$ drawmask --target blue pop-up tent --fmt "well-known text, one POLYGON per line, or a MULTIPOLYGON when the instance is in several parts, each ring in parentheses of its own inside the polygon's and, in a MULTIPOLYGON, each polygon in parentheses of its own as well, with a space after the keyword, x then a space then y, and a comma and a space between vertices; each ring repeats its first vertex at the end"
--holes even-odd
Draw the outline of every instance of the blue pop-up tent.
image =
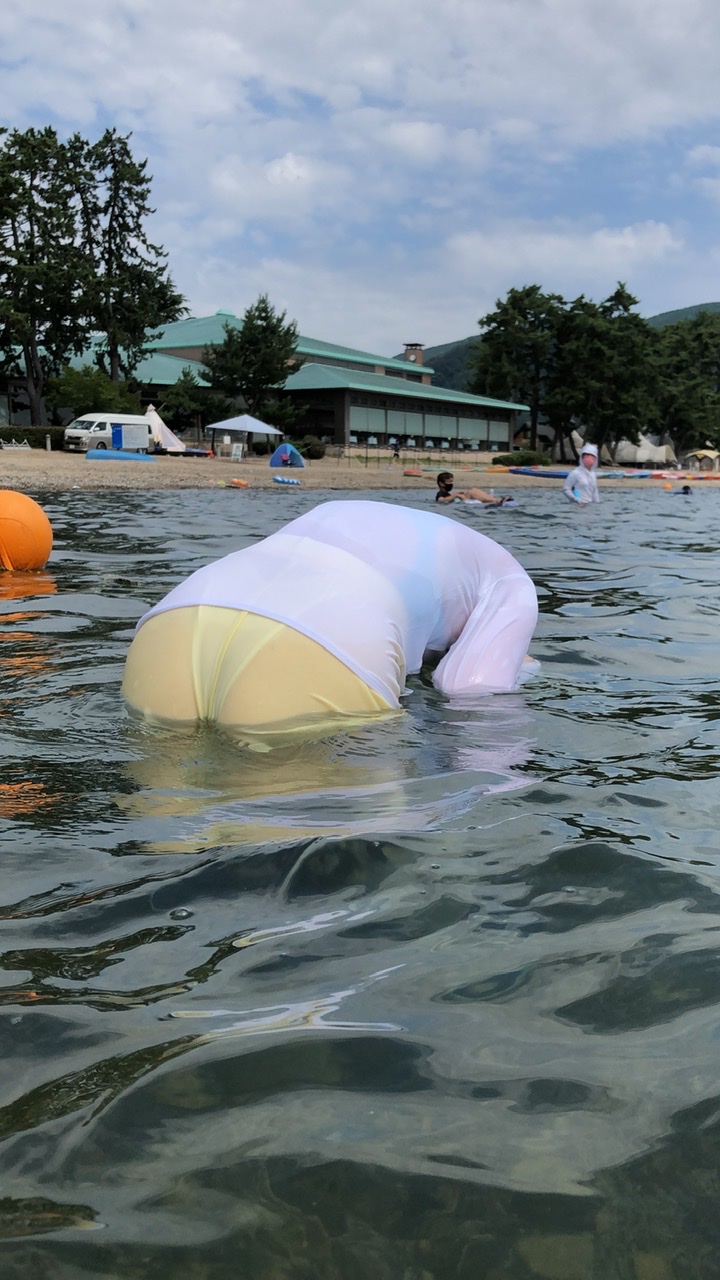
POLYGON ((304 461, 301 455, 295 447, 287 441, 278 446, 272 455, 269 464, 271 468, 280 467, 304 467, 304 461))

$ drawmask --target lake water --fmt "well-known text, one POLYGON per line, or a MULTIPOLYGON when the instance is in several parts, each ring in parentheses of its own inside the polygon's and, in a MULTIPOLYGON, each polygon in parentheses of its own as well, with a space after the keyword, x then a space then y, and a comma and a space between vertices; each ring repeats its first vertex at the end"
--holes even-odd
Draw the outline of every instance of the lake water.
POLYGON ((707 484, 687 499, 653 488, 606 491, 597 509, 571 509, 551 486, 521 492, 515 511, 452 508, 452 515, 505 542, 536 580, 542 613, 532 650, 543 669, 520 693, 452 707, 423 679, 414 678, 405 716, 306 746, 252 754, 213 733, 149 730, 127 716, 118 697, 124 658, 138 616, 191 570, 271 531, 323 498, 301 490, 42 495, 56 535, 52 562, 27 595, 8 596, 12 576, 0 575, 0 1014, 2 1033, 0 1108, 0 1273, 4 1280, 524 1280, 696 1280, 719 1275, 720 1107, 720 673, 718 668, 720 493, 707 484))

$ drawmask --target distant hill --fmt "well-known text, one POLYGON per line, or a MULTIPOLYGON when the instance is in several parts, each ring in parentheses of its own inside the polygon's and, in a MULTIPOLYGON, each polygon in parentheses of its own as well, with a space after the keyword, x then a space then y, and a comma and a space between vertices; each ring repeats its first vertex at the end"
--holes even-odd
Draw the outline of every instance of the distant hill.
POLYGON ((710 312, 715 313, 720 312, 720 302, 709 302, 659 314, 647 318, 647 322, 653 327, 658 328, 684 321, 694 319, 700 312, 710 312))
POLYGON ((471 358, 478 345, 480 334, 458 341, 427 348, 424 353, 426 363, 434 369, 433 384, 461 391, 468 390, 471 358))
MULTIPOLYGON (((469 367, 470 357, 481 336, 477 335, 455 341, 426 348, 424 352, 425 363, 434 369, 433 384, 456 390, 468 391, 470 372, 469 367)), ((658 328, 692 319, 701 312, 720 312, 720 302, 710 302, 646 317, 647 323, 653 327, 658 328)), ((402 355, 394 357, 402 359, 402 355)))
MULTIPOLYGON (((477 345, 481 335, 477 335, 456 341, 429 347, 424 350, 424 362, 433 369, 433 385, 464 391, 468 390, 470 356, 477 345)), ((402 359, 402 355, 396 357, 402 359)))

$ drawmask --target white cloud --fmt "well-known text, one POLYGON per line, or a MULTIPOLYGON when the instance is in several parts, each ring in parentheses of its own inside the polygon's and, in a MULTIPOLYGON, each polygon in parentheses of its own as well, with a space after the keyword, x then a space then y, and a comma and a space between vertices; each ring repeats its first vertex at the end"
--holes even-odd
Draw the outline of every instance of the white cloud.
POLYGON ((693 186, 698 190, 714 204, 720 204, 720 177, 706 178, 698 179, 693 186))
POLYGON ((631 278, 648 264, 661 265, 682 251, 683 243, 666 225, 649 223, 619 228, 604 227, 588 230, 568 224, 551 227, 516 224, 493 231, 473 233, 452 237, 448 243, 449 255, 457 265, 480 282, 485 278, 508 279, 508 289, 514 283, 539 283, 549 291, 566 288, 574 281, 607 279, 611 284, 619 278, 631 278))
POLYGON ((444 126, 421 121, 398 121, 390 122, 384 135, 385 144, 401 153, 412 163, 433 166, 447 148, 447 134, 444 126))
POLYGON ((268 180, 272 185, 283 186, 300 184, 307 185, 312 182, 311 166, 305 158, 287 152, 285 155, 268 163, 265 167, 265 172, 268 180))
POLYGON ((196 310, 245 307, 261 290, 291 309, 304 331, 358 345, 399 350, 409 325, 429 343, 462 335, 505 289, 532 280, 570 295, 608 291, 619 277, 666 309, 695 299, 684 296, 695 280, 720 298, 710 232, 699 222, 692 183, 715 202, 720 148, 711 144, 720 111, 720 12, 711 0, 512 0, 414 0, 314 1, 310 6, 251 0, 117 0, 109 7, 92 0, 27 0, 0 8, 0 119, 21 128, 48 123, 94 136, 108 123, 133 132, 133 151, 148 156, 157 213, 153 233, 168 249, 174 276, 196 310), (664 174, 664 145, 683 137, 684 181, 664 174), (636 160, 643 180, 631 180, 636 160))
POLYGON ((687 163, 694 167, 706 167, 715 168, 720 167, 720 147, 704 144, 693 146, 687 154, 686 159, 687 163))

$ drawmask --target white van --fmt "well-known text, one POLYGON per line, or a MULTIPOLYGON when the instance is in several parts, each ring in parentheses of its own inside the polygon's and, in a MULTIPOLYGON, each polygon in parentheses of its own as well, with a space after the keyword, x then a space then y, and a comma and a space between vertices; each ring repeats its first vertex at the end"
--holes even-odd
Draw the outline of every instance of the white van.
POLYGON ((84 415, 72 421, 64 431, 63 446, 65 450, 86 451, 93 448, 130 450, 145 452, 153 450, 154 442, 152 427, 147 417, 143 415, 98 412, 84 415))

